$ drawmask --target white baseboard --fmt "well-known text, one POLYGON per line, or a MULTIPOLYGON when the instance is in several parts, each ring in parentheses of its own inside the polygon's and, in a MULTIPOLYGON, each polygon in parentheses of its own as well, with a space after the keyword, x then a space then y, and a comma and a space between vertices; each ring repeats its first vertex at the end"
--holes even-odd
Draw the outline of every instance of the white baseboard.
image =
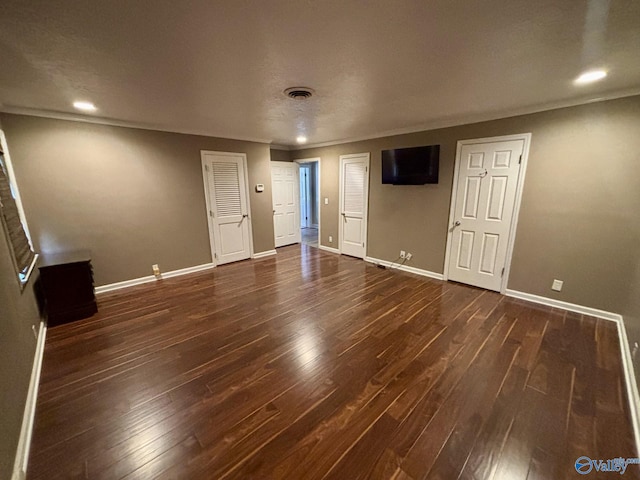
POLYGON ((95 287, 95 293, 98 294, 108 292, 133 286, 153 282, 161 279, 165 279, 179 276, 202 271, 210 269, 215 267, 215 264, 211 263, 203 264, 163 273, 158 277, 152 275, 101 286, 95 287))
POLYGON ((20 435, 11 478, 13 480, 22 480, 26 478, 27 467, 35 417, 38 392, 44 349, 47 328, 45 322, 41 322, 39 330, 27 398, 24 411, 20 435))
POLYGON ((254 259, 258 259, 274 255, 278 254, 276 253, 278 252, 274 249, 265 251, 262 252, 254 253, 252 257, 254 259))
POLYGON ((512 297, 529 301, 535 303, 541 304, 566 310, 591 316, 617 322, 622 322, 622 316, 619 314, 584 306, 540 296, 528 293, 508 289, 504 292, 506 296, 512 297))
POLYGON ((622 319, 618 323, 618 329, 620 344, 622 359, 623 370, 625 379, 632 423, 636 445, 636 455, 640 457, 640 396, 634 370, 632 356, 624 322, 622 319))
POLYGON ((393 269, 415 274, 439 280, 443 280, 444 278, 443 274, 438 273, 425 270, 405 265, 400 265, 393 262, 388 261, 371 257, 365 257, 365 261, 370 263, 382 265, 386 267, 390 267, 393 265, 393 269))
POLYGON ((337 249, 332 247, 325 246, 320 244, 318 248, 321 250, 337 254, 341 254, 340 250, 337 249))
POLYGON ((104 293, 146 283, 150 283, 155 281, 158 279, 152 275, 150 276, 142 277, 134 279, 124 281, 95 287, 95 293, 98 294, 104 293))
POLYGON ((168 272, 161 274, 160 279, 165 279, 184 275, 198 272, 211 269, 215 267, 215 263, 208 263, 206 264, 198 265, 168 272))

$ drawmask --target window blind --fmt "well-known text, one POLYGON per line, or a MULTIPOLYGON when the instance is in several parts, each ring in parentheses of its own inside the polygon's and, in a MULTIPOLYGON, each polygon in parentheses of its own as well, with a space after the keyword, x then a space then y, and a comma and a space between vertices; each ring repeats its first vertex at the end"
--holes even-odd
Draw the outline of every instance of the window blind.
POLYGON ((0 150, 0 215, 12 254, 16 270, 20 281, 24 282, 35 255, 30 245, 21 221, 17 205, 12 192, 8 173, 3 152, 0 150))

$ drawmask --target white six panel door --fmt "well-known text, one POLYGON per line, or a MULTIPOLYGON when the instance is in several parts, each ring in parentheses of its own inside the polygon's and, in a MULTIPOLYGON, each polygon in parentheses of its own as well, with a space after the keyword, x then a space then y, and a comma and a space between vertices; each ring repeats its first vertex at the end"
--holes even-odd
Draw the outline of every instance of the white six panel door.
POLYGON ((492 290, 500 291, 506 261, 507 249, 515 203, 521 157, 524 149, 524 140, 506 141, 462 145, 456 189, 453 222, 450 226, 451 236, 448 271, 448 279, 492 290))
POLYGON ((341 215, 339 220, 341 253, 360 258, 364 258, 366 254, 366 244, 368 195, 369 176, 368 172, 369 162, 369 153, 361 154, 340 156, 341 173, 340 178, 340 209, 341 215))
POLYGON ((300 216, 299 209, 299 187, 298 176, 299 164, 290 162, 271 162, 271 169, 273 200, 274 232, 275 236, 275 246, 279 247, 301 242, 301 235, 299 221, 300 216))
POLYGON ((214 240, 214 248, 217 264, 222 264, 250 258, 251 254, 250 234, 248 212, 248 194, 245 180, 244 157, 240 154, 221 154, 203 153, 207 174, 207 179, 210 213, 210 219, 214 240))

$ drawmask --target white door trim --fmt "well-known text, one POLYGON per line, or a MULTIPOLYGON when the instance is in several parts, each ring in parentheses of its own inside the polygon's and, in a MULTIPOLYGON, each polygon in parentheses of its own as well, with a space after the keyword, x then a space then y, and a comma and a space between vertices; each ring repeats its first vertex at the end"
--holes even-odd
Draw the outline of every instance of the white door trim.
POLYGON ((452 234, 451 227, 455 219, 455 209, 457 197, 457 189, 462 147, 465 145, 506 141, 522 140, 524 144, 522 156, 521 166, 516 187, 516 192, 514 210, 511 221, 506 256, 505 271, 501 282, 500 293, 505 294, 507 288, 510 271, 512 257, 516 234, 523 188, 525 177, 531 139, 531 133, 523 133, 503 136, 461 140, 457 142, 452 191, 449 220, 447 226, 447 238, 444 269, 444 281, 448 280, 449 276, 449 263, 451 251, 452 234))
POLYGON ((245 192, 249 224, 249 236, 250 258, 254 257, 254 251, 252 225, 252 217, 249 190, 247 157, 245 153, 201 150, 201 167, 203 178, 206 208, 206 215, 209 234, 211 258, 214 266, 218 265, 216 258, 214 235, 214 231, 212 219, 210 212, 212 208, 210 201, 206 155, 236 156, 242 159, 245 179, 245 192))
POLYGON ((301 195, 299 195, 299 214, 300 224, 301 228, 307 228, 310 226, 310 209, 308 208, 309 204, 310 180, 309 175, 311 170, 308 164, 299 164, 298 186, 298 190, 300 193, 300 186, 304 183, 306 197, 304 203, 301 195), (304 168, 305 174, 304 180, 303 182, 301 173, 304 168), (302 215, 304 212, 305 218, 304 227, 303 226, 302 215))
POLYGON ((363 153, 343 155, 338 156, 340 160, 339 189, 339 209, 338 216, 339 230, 338 234, 339 236, 337 244, 339 252, 342 254, 342 244, 344 223, 342 220, 341 216, 343 209, 343 191, 344 181, 343 174, 344 168, 343 166, 344 160, 366 156, 366 168, 365 191, 365 196, 363 216, 364 224, 364 252, 363 261, 368 255, 368 212, 369 192, 370 170, 370 152, 363 152, 363 153))
POLYGON ((318 177, 316 181, 317 183, 318 219, 318 249, 322 244, 322 224, 321 220, 322 214, 322 206, 321 181, 321 165, 322 165, 320 157, 310 157, 312 158, 298 159, 293 161, 299 164, 312 163, 317 162, 317 175, 318 177))

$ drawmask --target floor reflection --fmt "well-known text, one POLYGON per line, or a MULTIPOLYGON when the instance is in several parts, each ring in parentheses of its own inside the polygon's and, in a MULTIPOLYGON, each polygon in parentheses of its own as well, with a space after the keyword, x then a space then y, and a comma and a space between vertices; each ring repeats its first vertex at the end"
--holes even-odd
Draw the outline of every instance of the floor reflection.
POLYGON ((311 228, 302 228, 301 233, 302 243, 313 247, 318 247, 318 237, 319 233, 317 228, 309 227, 311 228))

